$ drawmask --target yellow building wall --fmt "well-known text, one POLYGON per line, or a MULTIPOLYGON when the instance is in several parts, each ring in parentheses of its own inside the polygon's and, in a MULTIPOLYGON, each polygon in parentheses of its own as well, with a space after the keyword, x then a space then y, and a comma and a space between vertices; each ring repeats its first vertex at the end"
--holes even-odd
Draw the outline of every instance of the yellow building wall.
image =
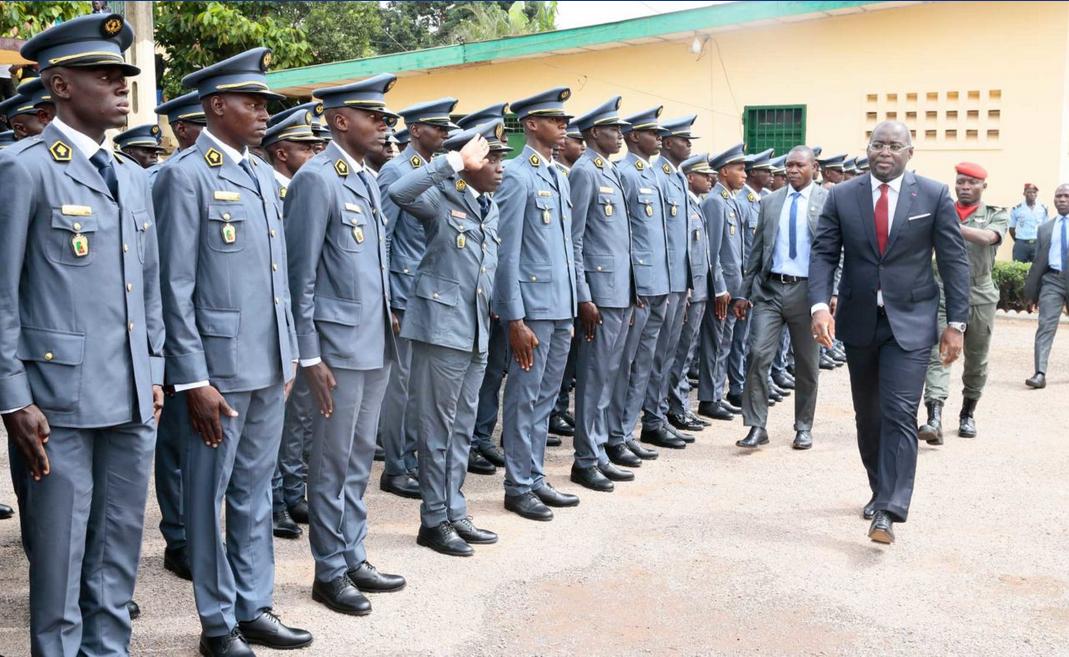
POLYGON ((461 99, 456 111, 469 112, 495 102, 513 100, 559 84, 574 91, 567 108, 579 115, 615 94, 624 96, 622 112, 628 114, 662 103, 665 117, 697 113, 695 150, 717 152, 743 140, 742 112, 746 105, 807 105, 807 143, 821 145, 826 153, 863 154, 867 130, 892 111, 918 133, 912 166, 921 174, 952 183, 954 164, 964 160, 979 162, 991 173, 985 200, 999 206, 1019 203, 1025 181, 1039 185, 1041 200, 1050 207, 1054 188, 1064 178, 1069 139, 1065 120, 1069 3, 933 3, 709 34, 701 55, 691 53, 692 34, 681 40, 435 70, 402 77, 388 98, 393 108, 449 94, 461 99))

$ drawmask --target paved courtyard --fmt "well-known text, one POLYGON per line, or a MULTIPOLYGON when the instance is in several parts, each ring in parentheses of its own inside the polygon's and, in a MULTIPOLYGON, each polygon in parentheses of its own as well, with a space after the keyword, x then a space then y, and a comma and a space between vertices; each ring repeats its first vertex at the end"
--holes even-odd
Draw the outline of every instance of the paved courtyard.
MULTIPOLYGON (((683 452, 661 451, 661 458, 638 469, 636 481, 605 495, 570 484, 571 444, 548 450, 547 473, 552 483, 583 498, 578 508, 558 510, 552 523, 529 522, 503 511, 501 477, 469 476, 466 490, 476 522, 502 535, 498 545, 478 547, 474 559, 449 558, 415 545, 419 505, 378 491, 379 463, 367 498, 371 522, 368 555, 380 569, 405 575, 410 583, 402 592, 372 596, 373 614, 357 619, 331 613, 310 599, 313 567, 306 540, 276 541, 276 607, 286 622, 313 630, 316 642, 301 655, 492 656, 858 655, 1029 656, 1069 655, 1069 484, 1069 336, 1057 339, 1046 391, 1028 391, 1022 381, 1032 374, 1032 321, 1000 317, 994 335, 991 376, 977 415, 980 436, 972 441, 951 435, 943 448, 922 447, 910 523, 896 526, 897 544, 885 548, 869 542, 859 512, 869 495, 856 447, 846 368, 822 375, 814 448, 807 453, 790 450, 792 398, 771 410, 771 446, 746 454, 733 445, 745 432, 740 422, 715 424, 683 452)), ((136 596, 144 615, 134 623, 132 655, 194 655, 199 631, 190 585, 163 570, 158 508, 151 498, 136 596)), ((0 522, 0 656, 28 655, 28 590, 17 520, 0 522)), ((960 406, 959 383, 946 411, 953 429, 960 406)), ((0 500, 14 503, 10 480, 0 476, 0 500)), ((257 648, 258 655, 284 654, 257 648)))

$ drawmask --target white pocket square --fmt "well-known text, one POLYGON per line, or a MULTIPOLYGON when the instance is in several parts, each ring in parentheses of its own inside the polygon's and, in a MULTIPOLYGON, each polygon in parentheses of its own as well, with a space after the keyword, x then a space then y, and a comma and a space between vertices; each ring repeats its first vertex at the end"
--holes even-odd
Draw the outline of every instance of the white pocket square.
POLYGON ((931 213, 925 213, 916 215, 907 218, 908 221, 912 221, 923 218, 931 216, 931 213))

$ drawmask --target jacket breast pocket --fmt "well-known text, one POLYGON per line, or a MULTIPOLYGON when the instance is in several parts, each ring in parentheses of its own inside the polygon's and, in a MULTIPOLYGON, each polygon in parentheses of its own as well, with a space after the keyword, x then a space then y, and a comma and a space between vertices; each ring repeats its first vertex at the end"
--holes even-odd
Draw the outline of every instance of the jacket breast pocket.
POLYGON ((195 311, 198 330, 200 334, 210 376, 223 378, 235 376, 238 370, 237 357, 240 326, 240 310, 232 309, 216 309, 197 307, 195 311))
POLYGON ((336 241, 341 249, 351 252, 363 252, 369 236, 366 216, 361 212, 353 212, 345 210, 341 220, 341 228, 336 241))
POLYGON ((556 213, 553 204, 549 198, 541 197, 535 198, 535 211, 537 223, 544 226, 548 226, 554 223, 554 217, 556 213))
POLYGON ((34 403, 46 411, 69 412, 76 408, 80 400, 80 389, 85 343, 85 334, 22 326, 16 356, 26 364, 26 370, 34 403))
POLYGON ((526 263, 520 263, 520 276, 519 280, 523 303, 527 311, 547 311, 551 304, 553 268, 549 264, 526 263))
POLYGON ((146 240, 148 236, 148 232, 152 225, 149 219, 149 213, 145 210, 134 210, 131 214, 135 229, 137 233, 137 250, 140 262, 143 264, 145 260, 146 244, 146 240))
POLYGON ((96 249, 103 246, 95 242, 98 223, 97 217, 92 215, 86 216, 66 214, 60 209, 53 209, 51 220, 51 233, 47 250, 48 258, 56 263, 73 266, 87 266, 93 262, 96 249))
POLYGON ((620 211, 620 207, 614 200, 613 196, 609 194, 599 194, 597 202, 602 211, 602 216, 606 219, 611 219, 617 216, 620 211))
POLYGON ((657 200, 656 196, 652 194, 640 194, 637 197, 638 206, 637 209, 639 217, 652 218, 655 214, 655 204, 657 200))
POLYGON ((208 210, 208 223, 206 241, 209 248, 214 251, 224 253, 235 253, 243 250, 248 236, 244 234, 247 229, 245 225, 246 209, 240 205, 210 204, 208 210))

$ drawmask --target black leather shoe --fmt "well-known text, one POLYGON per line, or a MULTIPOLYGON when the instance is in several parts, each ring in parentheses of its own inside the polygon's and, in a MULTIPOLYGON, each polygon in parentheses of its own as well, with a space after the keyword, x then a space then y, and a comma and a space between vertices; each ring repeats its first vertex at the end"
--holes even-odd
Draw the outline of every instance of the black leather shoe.
POLYGON ((356 568, 347 571, 348 578, 361 592, 380 593, 399 591, 405 587, 406 581, 403 576, 379 572, 374 566, 365 560, 356 568))
POLYGON ((745 438, 736 442, 737 447, 750 448, 755 448, 769 443, 769 438, 766 429, 762 427, 752 426, 750 430, 745 438))
POLYGON ((381 462, 385 462, 385 452, 383 447, 378 443, 375 448, 374 461, 381 462))
POLYGON ((974 399, 964 398, 963 405, 959 417, 959 428, 958 433, 959 437, 970 438, 976 438, 977 432, 974 417, 973 417, 978 400, 974 399))
POLYGON ((628 470, 619 468, 611 463, 601 464, 597 466, 602 475, 611 481, 633 481, 635 477, 634 473, 628 470))
POLYGON ((474 525, 471 517, 468 517, 451 523, 457 534, 466 542, 470 544, 482 545, 493 544, 498 541, 498 534, 489 530, 478 528, 474 525))
POLYGON ((308 502, 304 499, 300 499, 298 502, 288 507, 289 514, 293 521, 299 524, 308 524, 308 502))
POLYGON ((785 373, 778 375, 773 375, 772 380, 779 388, 787 390, 792 390, 796 388, 796 383, 794 379, 785 373))
POLYGON ((788 397, 792 394, 790 389, 780 387, 773 382, 770 387, 772 391, 784 398, 788 397))
POLYGON ((840 346, 836 345, 830 350, 829 355, 835 360, 844 363, 847 361, 846 351, 840 346))
POLYGON ((868 520, 872 520, 875 514, 875 508, 876 496, 877 495, 873 494, 868 503, 863 507, 862 514, 863 519, 868 520))
POLYGON ((681 440, 688 444, 694 443, 696 439, 692 434, 687 433, 669 425, 665 425, 663 428, 672 436, 681 440))
POLYGON ((342 575, 327 583, 315 581, 312 588, 312 599, 339 613, 356 616, 363 616, 371 613, 372 608, 370 602, 350 580, 347 575, 342 575))
POLYGON ((255 657, 254 653, 238 628, 234 628, 228 636, 212 637, 201 636, 199 644, 199 653, 205 657, 255 657))
POLYGON ((740 415, 742 411, 741 407, 732 404, 725 399, 720 402, 721 407, 734 415, 740 415))
POLYGON ((778 403, 783 401, 784 397, 775 391, 771 389, 769 391, 769 400, 770 404, 774 403, 778 403))
POLYGON ((812 446, 812 436, 810 431, 806 430, 801 430, 796 432, 796 435, 792 443, 792 447, 797 450, 809 450, 812 446))
POLYGON ((606 453, 610 461, 615 464, 628 467, 640 467, 642 464, 642 459, 632 452, 625 444, 611 445, 605 445, 606 453))
POLYGON ((560 418, 566 423, 574 429, 576 424, 575 419, 571 414, 566 411, 560 414, 560 418))
POLYGON ((923 440, 932 445, 940 445, 944 444, 941 425, 941 415, 943 403, 939 401, 926 402, 927 414, 927 423, 918 429, 918 439, 923 440))
POLYGON ((560 437, 551 433, 547 435, 547 439, 546 443, 547 447, 558 447, 562 445, 562 441, 560 437))
MULTIPOLYGON (((660 454, 656 450, 647 448, 643 446, 637 441, 632 438, 628 438, 624 443, 624 446, 635 456, 642 460, 656 460, 660 454)), ((624 464, 616 462, 619 466, 624 464)))
POLYGON ((887 511, 876 511, 869 529, 868 535, 871 540, 882 544, 892 544, 895 539, 893 531, 893 522, 890 515, 887 511))
POLYGON ((693 424, 698 425, 704 428, 711 426, 712 424, 711 422, 704 420, 688 410, 686 416, 687 421, 693 424))
POLYGON ((11 518, 14 514, 14 510, 11 506, 4 504, 0 504, 0 520, 7 519, 11 518))
POLYGON ((283 650, 300 648, 311 644, 313 640, 312 634, 306 630, 289 627, 282 623, 279 617, 270 609, 264 609, 258 617, 250 621, 239 621, 238 626, 247 643, 266 646, 274 649, 283 650))
POLYGON ((575 483, 595 491, 604 492, 612 492, 614 489, 614 483, 606 477, 596 466, 582 467, 578 467, 573 464, 570 475, 570 480, 575 483))
POLYGON ((481 447, 477 449, 482 456, 496 467, 504 467, 505 464, 503 452, 499 447, 492 445, 485 448, 481 447))
POLYGON ((388 475, 384 472, 380 479, 380 489, 386 492, 392 493, 401 497, 412 499, 420 499, 421 495, 418 482, 407 473, 400 475, 388 475))
POLYGON ((795 363, 791 362, 786 365, 785 370, 792 378, 796 376, 795 363))
POLYGON ((698 407, 698 414, 715 420, 730 421, 734 419, 734 414, 721 406, 718 402, 706 401, 701 401, 698 407))
POLYGON ((706 426, 702 423, 693 422, 689 417, 679 415, 672 413, 668 413, 666 416, 668 423, 674 428, 685 431, 701 431, 706 426))
POLYGON ((567 507, 574 507, 579 505, 580 500, 578 496, 561 492, 552 487, 548 482, 544 481, 541 487, 533 491, 534 495, 543 502, 546 506, 562 508, 567 507))
POLYGON ((449 522, 444 521, 435 527, 430 528, 420 525, 417 537, 417 544, 449 556, 468 557, 474 555, 474 550, 457 532, 449 522))
POLYGON ((570 425, 559 415, 551 415, 549 421, 548 432, 553 435, 569 437, 574 436, 574 427, 570 425))
POLYGON ((1026 385, 1034 389, 1042 389, 1046 387, 1045 374, 1041 372, 1036 372, 1033 376, 1025 381, 1026 385))
POLYGON ((824 370, 833 370, 837 368, 837 363, 831 357, 826 354, 821 354, 819 362, 819 369, 824 370))
POLYGON ((686 442, 679 438, 671 434, 663 427, 653 430, 642 429, 640 436, 640 442, 652 444, 659 447, 673 449, 684 449, 686 446, 686 442))
POLYGON ((273 533, 275 537, 289 539, 295 539, 300 537, 303 533, 301 527, 294 522, 285 508, 281 510, 273 512, 273 533))
POLYGON ((533 492, 516 495, 506 495, 504 499, 504 506, 506 510, 513 512, 522 517, 530 520, 541 521, 551 521, 553 518, 553 513, 533 492))
POLYGON ((140 617, 141 613, 140 606, 133 600, 129 600, 126 604, 127 609, 131 620, 135 620, 140 617))
POLYGON ((722 401, 722 404, 727 401, 727 409, 734 413, 741 412, 742 400, 742 395, 729 392, 722 401), (737 411, 734 409, 740 409, 737 411))
POLYGON ((497 470, 496 466, 480 454, 482 453, 474 449, 469 451, 469 458, 467 468, 468 473, 483 475, 494 475, 497 470))
POLYGON ((165 549, 163 562, 164 568, 180 578, 192 582, 192 578, 188 558, 188 554, 185 550, 179 549, 165 549))

